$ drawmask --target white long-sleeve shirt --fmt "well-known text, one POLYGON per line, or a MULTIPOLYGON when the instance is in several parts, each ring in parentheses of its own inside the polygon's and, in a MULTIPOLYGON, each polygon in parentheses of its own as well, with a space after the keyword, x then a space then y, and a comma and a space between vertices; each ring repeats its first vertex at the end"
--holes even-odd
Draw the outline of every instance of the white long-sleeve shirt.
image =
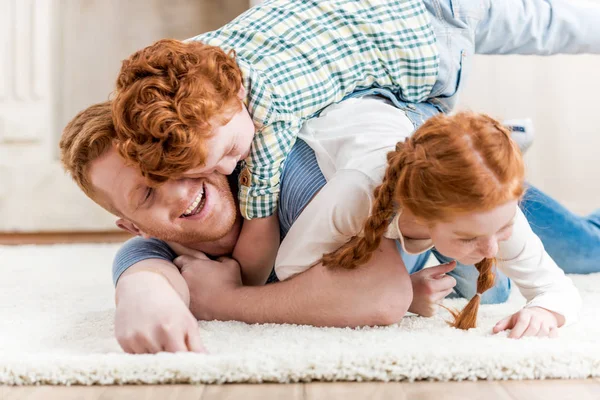
MULTIPOLYGON (((359 99, 350 99, 327 108, 320 117, 306 123, 300 136, 315 152, 316 157, 327 183, 305 208, 290 229, 280 247, 276 261, 275 270, 279 279, 283 280, 304 271, 319 262, 322 255, 336 250, 353 236, 360 235, 372 206, 374 189, 382 181, 386 166, 386 154, 394 148, 397 142, 412 134, 414 128, 405 113, 381 98, 366 97, 359 99)), ((525 216, 517 206, 512 236, 508 240, 500 242, 496 266, 509 277, 527 300, 527 307, 542 307, 562 315, 566 324, 576 322, 581 305, 581 297, 572 282, 546 252, 540 239, 532 230, 525 216)), ((388 238, 400 240, 404 251, 418 255, 434 246, 430 239, 416 240, 404 237, 398 228, 398 213, 384 234, 388 238)))

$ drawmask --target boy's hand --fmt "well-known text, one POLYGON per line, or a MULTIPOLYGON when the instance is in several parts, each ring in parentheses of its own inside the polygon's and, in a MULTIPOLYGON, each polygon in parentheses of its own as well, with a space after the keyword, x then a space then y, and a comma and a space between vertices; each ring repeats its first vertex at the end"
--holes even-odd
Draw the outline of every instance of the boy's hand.
POLYGON ((227 302, 232 299, 231 291, 242 286, 240 266, 234 259, 222 257, 217 260, 211 260, 206 257, 202 258, 197 258, 185 255, 178 257, 172 262, 180 268, 182 276, 188 284, 190 295, 190 310, 195 317, 200 320, 210 320, 215 319, 216 315, 224 315, 227 310, 227 302), (224 312, 212 312, 217 308, 222 308, 224 312))
POLYGON ((527 336, 547 337, 554 338, 558 337, 558 328, 560 320, 563 320, 563 317, 546 309, 539 307, 529 307, 523 309, 512 315, 505 318, 497 323, 493 329, 493 333, 498 333, 505 330, 512 329, 508 337, 517 339, 527 336))
POLYGON ((201 340, 197 321, 177 293, 172 287, 165 288, 165 284, 169 285, 164 278, 155 273, 149 272, 139 272, 122 278, 119 283, 123 289, 117 306, 115 318, 115 334, 118 342, 125 352, 135 354, 165 352, 206 352, 201 340))
POLYGON ((445 274, 451 271, 456 267, 456 261, 425 269, 410 275, 413 289, 413 300, 408 311, 426 317, 430 317, 436 314, 439 304, 446 296, 452 292, 456 282, 454 278, 445 274))

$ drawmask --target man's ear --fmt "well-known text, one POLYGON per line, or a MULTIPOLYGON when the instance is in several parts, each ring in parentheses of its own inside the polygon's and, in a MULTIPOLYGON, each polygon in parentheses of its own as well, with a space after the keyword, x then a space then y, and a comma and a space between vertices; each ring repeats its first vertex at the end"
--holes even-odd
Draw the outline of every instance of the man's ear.
POLYGON ((122 218, 119 218, 116 222, 116 224, 119 228, 132 234, 136 236, 141 236, 147 239, 151 237, 150 236, 144 233, 133 223, 132 222, 122 218))
POLYGON ((240 86, 240 90, 238 92, 238 97, 240 100, 244 100, 246 97, 247 93, 245 88, 243 84, 240 86))

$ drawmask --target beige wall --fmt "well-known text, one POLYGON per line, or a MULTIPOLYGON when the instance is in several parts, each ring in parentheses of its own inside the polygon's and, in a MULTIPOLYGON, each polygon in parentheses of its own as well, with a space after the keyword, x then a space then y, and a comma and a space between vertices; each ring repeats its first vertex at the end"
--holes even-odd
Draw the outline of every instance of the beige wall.
POLYGON ((461 99, 462 106, 470 109, 487 112, 498 118, 514 118, 533 117, 536 129, 536 137, 533 145, 526 154, 527 172, 530 181, 578 213, 586 213, 600 208, 600 130, 597 94, 600 90, 600 80, 597 75, 600 70, 600 56, 583 55, 542 57, 520 56, 476 56, 471 75, 461 99))
POLYGON ((121 61, 133 52, 162 38, 184 39, 220 27, 247 9, 249 5, 249 0, 75 0, 61 0, 61 19, 62 24, 61 45, 61 63, 59 71, 60 93, 58 126, 62 128, 79 110, 93 103, 105 100, 112 89, 121 61))
MULTIPOLYGON (((112 89, 121 60, 136 50, 161 38, 169 37, 183 39, 220 26, 244 11, 250 5, 247 0, 0 0, 0 139, 0 231, 114 230, 113 218, 87 199, 62 172, 57 160, 57 143, 62 128, 77 112, 93 103, 107 99, 112 89)), ((587 212, 600 207, 600 132, 595 93, 600 92, 600 56, 522 57, 498 57, 480 56, 475 58, 471 76, 462 98, 462 106, 490 113, 499 118, 533 117, 537 130, 536 140, 526 156, 530 181, 579 212, 587 212)))
POLYGON ((89 200, 63 172, 58 160, 58 140, 63 127, 77 112, 94 103, 106 100, 112 90, 121 60, 136 50, 165 37, 182 39, 219 27, 248 8, 248 0, 0 0, 0 232, 25 232, 91 230, 115 230, 114 218, 89 200))

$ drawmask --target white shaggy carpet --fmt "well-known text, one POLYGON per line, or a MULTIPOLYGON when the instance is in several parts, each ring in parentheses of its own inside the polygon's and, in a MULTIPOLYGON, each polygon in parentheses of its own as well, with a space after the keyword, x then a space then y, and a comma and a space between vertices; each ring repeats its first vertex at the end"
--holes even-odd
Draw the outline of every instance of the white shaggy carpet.
POLYGON ((204 322, 200 324, 209 355, 185 354, 129 355, 122 352, 113 336, 113 289, 110 277, 111 262, 118 245, 62 245, 47 246, 0 247, 0 384, 18 385, 43 384, 204 383, 241 382, 290 382, 320 380, 379 381, 429 380, 581 378, 600 376, 600 274, 573 277, 583 296, 585 305, 580 324, 561 330, 559 339, 536 339, 510 340, 504 335, 491 336, 491 327, 502 317, 517 310, 524 300, 516 293, 508 304, 483 307, 480 314, 480 328, 465 332, 449 328, 444 321, 447 314, 431 319, 407 316, 400 324, 388 327, 356 329, 328 329, 290 325, 251 325, 235 322, 204 322))

